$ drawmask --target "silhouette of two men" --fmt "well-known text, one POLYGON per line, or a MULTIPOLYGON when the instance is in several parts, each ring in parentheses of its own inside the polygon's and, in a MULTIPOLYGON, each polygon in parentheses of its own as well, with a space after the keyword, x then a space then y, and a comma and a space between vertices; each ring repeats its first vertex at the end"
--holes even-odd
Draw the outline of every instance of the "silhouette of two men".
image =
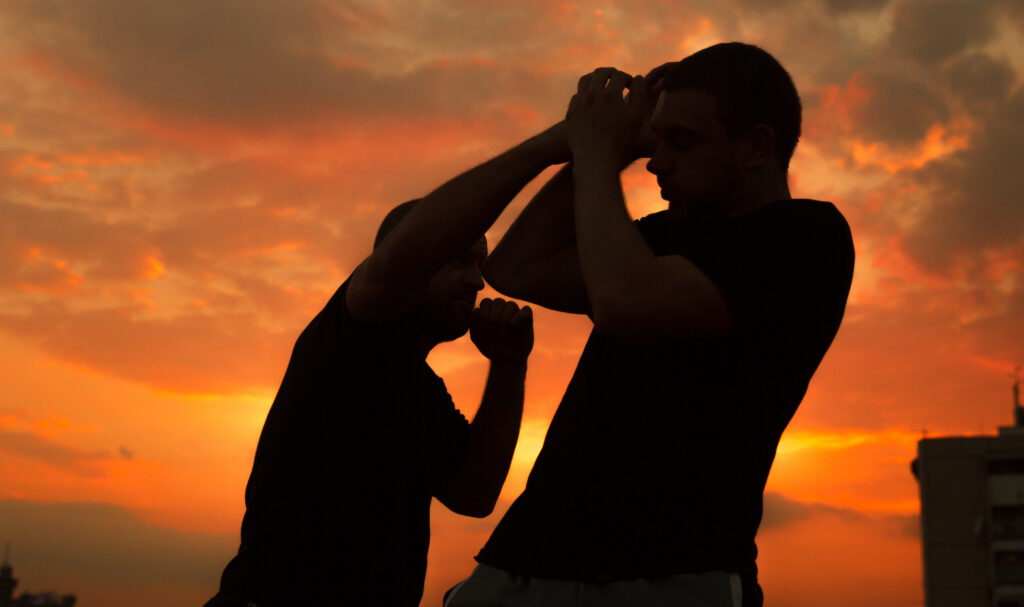
POLYGON ((263 431, 247 490, 241 549, 223 574, 221 592, 208 605, 258 604, 418 605, 422 592, 431 495, 463 515, 484 516, 491 511, 504 480, 518 433, 527 356, 533 343, 529 309, 504 300, 485 301, 471 312, 482 274, 501 293, 553 309, 589 315, 595 325, 526 485, 479 554, 475 572, 445 595, 446 607, 497 605, 658 605, 761 606, 754 539, 761 517, 762 495, 777 443, 841 322, 855 258, 848 225, 831 203, 790 198, 787 168, 800 133, 800 100, 788 74, 771 55, 754 46, 731 42, 714 46, 637 78, 605 67, 581 78, 564 121, 452 180, 414 204, 401 205, 385 220, 375 248, 300 337, 263 431), (465 333, 466 329, 492 365, 480 410, 468 425, 423 359, 432 346, 465 333), (669 209, 633 222, 626 211, 618 172, 640 157, 651 157, 646 168, 656 176, 669 209), (531 201, 489 257, 481 236, 516 193, 545 167, 569 161, 531 201))

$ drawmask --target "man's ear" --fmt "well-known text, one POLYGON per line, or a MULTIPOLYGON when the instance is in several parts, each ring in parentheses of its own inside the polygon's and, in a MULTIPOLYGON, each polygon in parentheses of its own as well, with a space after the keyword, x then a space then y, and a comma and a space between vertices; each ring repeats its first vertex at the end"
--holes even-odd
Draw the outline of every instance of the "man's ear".
POLYGON ((749 146, 749 154, 745 164, 749 168, 753 168, 761 166, 774 161, 776 154, 775 132, 770 126, 763 124, 757 124, 749 130, 746 136, 749 146))

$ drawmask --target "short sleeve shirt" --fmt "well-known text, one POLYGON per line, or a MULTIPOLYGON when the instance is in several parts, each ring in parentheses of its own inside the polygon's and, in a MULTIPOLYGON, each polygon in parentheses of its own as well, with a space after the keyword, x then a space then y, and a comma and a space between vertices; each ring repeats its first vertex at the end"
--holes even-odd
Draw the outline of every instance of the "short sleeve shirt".
POLYGON ((441 485, 465 463, 468 432, 467 420, 455 407, 441 379, 428 367, 418 349, 418 332, 401 322, 376 327, 355 322, 345 306, 346 281, 298 338, 283 380, 263 428, 246 492, 246 507, 239 554, 224 571, 220 595, 264 605, 293 604, 344 605, 362 604, 417 605, 421 598, 429 537, 429 505, 441 485))
POLYGON ((552 423, 523 493, 510 508, 477 558, 481 562, 521 574, 547 578, 600 581, 718 570, 742 572, 748 578, 756 577, 754 538, 761 518, 763 490, 780 436, 802 399, 810 379, 838 330, 852 278, 854 254, 849 225, 831 203, 807 200, 778 201, 745 214, 700 225, 676 224, 663 212, 645 217, 636 223, 655 255, 680 255, 695 264, 720 290, 731 312, 735 329, 726 337, 671 339, 645 344, 628 343, 592 332, 552 423))

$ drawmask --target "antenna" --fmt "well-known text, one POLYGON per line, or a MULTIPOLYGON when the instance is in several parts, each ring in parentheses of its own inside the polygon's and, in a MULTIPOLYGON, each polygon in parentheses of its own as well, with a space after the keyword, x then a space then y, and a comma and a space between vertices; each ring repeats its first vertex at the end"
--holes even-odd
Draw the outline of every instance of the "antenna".
POLYGON ((1013 389, 1014 404, 1015 408, 1022 408, 1020 401, 1021 365, 1016 365, 1013 376, 1014 380, 1013 389))
POLYGON ((1014 380, 1013 387, 1013 393, 1014 409, 1016 425, 1019 427, 1024 426, 1024 408, 1021 404, 1020 399, 1021 366, 1017 365, 1012 376, 1014 380))

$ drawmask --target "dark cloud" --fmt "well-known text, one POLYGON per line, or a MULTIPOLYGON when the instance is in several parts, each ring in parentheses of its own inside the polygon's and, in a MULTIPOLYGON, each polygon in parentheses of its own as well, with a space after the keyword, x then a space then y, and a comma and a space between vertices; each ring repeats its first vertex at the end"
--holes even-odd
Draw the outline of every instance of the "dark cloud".
MULTIPOLYGON (((321 129, 325 121, 369 115, 397 117, 462 116, 481 113, 495 103, 527 103, 543 96, 552 83, 532 70, 507 64, 496 70, 495 62, 465 55, 467 45, 473 47, 492 37, 489 28, 508 36, 507 26, 518 32, 522 27, 511 23, 510 11, 491 13, 490 27, 464 27, 464 18, 447 11, 434 11, 429 20, 417 20, 395 11, 405 26, 419 23, 435 46, 439 40, 463 40, 449 50, 454 56, 439 54, 434 61, 401 65, 386 71, 371 70, 359 59, 331 56, 330 39, 359 35, 351 14, 329 10, 326 3, 310 2, 285 5, 265 0, 243 4, 229 0, 141 3, 123 0, 104 2, 93 0, 68 6, 55 2, 19 3, 8 16, 12 34, 30 49, 47 54, 50 59, 94 86, 147 111, 181 119, 196 119, 258 131, 301 125, 321 129)), ((387 50, 387 35, 376 43, 387 50)))
POLYGON ((105 454, 87 453, 28 432, 0 429, 0 452, 27 458, 44 464, 50 467, 84 476, 95 477, 104 475, 103 462, 109 456, 105 454))
POLYGON ((869 92, 869 97, 852 111, 859 128, 856 136, 871 141, 881 141, 899 145, 915 143, 923 139, 932 125, 948 121, 949 115, 945 101, 937 92, 933 84, 924 75, 875 69, 861 72, 858 84, 867 88, 869 92))
POLYGON ((14 574, 20 579, 19 590, 37 592, 50 590, 77 595, 81 604, 108 604, 110 588, 129 590, 146 597, 145 604, 166 606, 188 604, 200 604, 214 594, 220 573, 237 544, 234 535, 208 535, 178 531, 145 523, 128 510, 113 505, 94 503, 48 503, 18 500, 0 500, 0 536, 11 543, 14 574))
POLYGON ((993 5, 999 4, 998 0, 903 0, 894 4, 893 26, 889 39, 890 47, 899 55, 906 56, 927 65, 943 61, 970 48, 976 47, 989 40, 995 32, 993 5))
POLYGON ((891 0, 820 0, 825 7, 831 12, 840 14, 853 13, 858 13, 872 11, 877 11, 889 5, 891 0))
POLYGON ((825 515, 837 517, 848 522, 867 522, 882 526, 912 537, 920 537, 919 517, 914 515, 876 514, 854 509, 838 507, 821 503, 793 500, 775 492, 766 492, 764 496, 764 508, 760 531, 770 530, 788 525, 795 522, 825 515))
POLYGON ((1016 74, 1013 68, 1005 59, 997 58, 985 53, 970 53, 951 60, 944 68, 944 73, 950 93, 961 102, 965 109, 972 115, 986 117, 994 106, 1003 102, 1008 98, 1016 79, 1016 74))
POLYGON ((959 257, 979 259, 986 250, 1007 247, 1021 249, 1024 245, 1024 207, 1021 203, 1021 191, 1018 168, 1024 139, 1024 89, 1019 89, 1012 97, 996 109, 984 123, 979 123, 968 148, 931 164, 913 178, 931 191, 931 204, 917 226, 908 236, 908 247, 918 260, 932 268, 943 269, 959 257))

